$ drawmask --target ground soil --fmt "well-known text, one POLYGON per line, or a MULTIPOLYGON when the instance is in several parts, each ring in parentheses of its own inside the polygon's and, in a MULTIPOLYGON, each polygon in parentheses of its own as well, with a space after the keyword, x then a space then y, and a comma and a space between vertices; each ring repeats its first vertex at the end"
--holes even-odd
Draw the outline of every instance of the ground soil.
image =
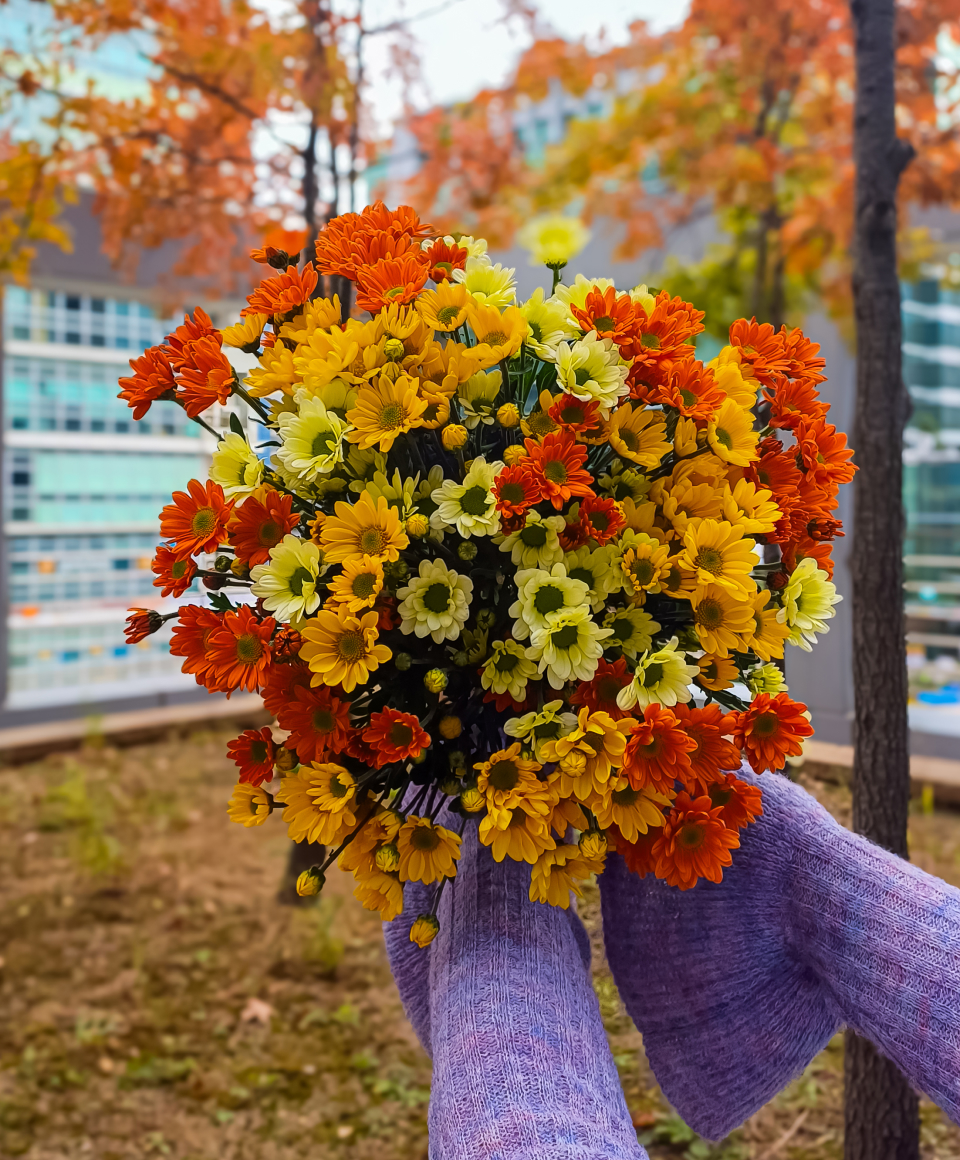
MULTIPOLYGON (((0 1156, 44 1160, 170 1157, 176 1160, 401 1160, 425 1160, 430 1065, 406 1021, 386 963, 378 919, 353 900, 347 876, 333 874, 318 906, 278 907, 275 898, 289 847, 280 823, 249 831, 228 822, 224 811, 234 768, 222 755, 227 733, 210 732, 122 750, 90 743, 82 751, 0 771, 0 1156)), ((837 1160, 842 1154, 842 1040, 838 1036, 794 1084, 721 1145, 700 1141, 668 1108, 646 1063, 639 1035, 623 1009, 602 956, 596 887, 580 907, 594 942, 594 980, 610 1042, 635 1122, 653 1160, 837 1160)), ((911 827, 911 856, 923 867, 960 885, 960 814, 918 810, 911 827)), ((927 1102, 923 1107, 924 1160, 960 1160, 960 1132, 927 1102)), ((808 779, 809 786, 845 822, 850 808, 845 789, 808 779)))

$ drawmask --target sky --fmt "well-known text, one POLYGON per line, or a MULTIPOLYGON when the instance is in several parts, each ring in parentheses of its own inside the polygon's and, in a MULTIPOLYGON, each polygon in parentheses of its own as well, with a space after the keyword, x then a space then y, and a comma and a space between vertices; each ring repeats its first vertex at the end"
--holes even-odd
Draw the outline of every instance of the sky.
MULTIPOLYGON (((504 25, 500 0, 401 0, 366 0, 364 10, 368 27, 406 16, 409 29, 416 39, 426 85, 418 103, 448 103, 467 98, 482 88, 504 82, 530 38, 519 24, 504 25)), ((593 44, 604 34, 609 43, 625 43, 629 22, 645 18, 655 32, 681 23, 690 5, 684 0, 539 0, 542 17, 557 33, 568 38, 585 38, 593 44)), ((399 84, 384 75, 390 70, 383 37, 371 43, 368 56, 369 93, 379 128, 386 128, 400 110, 399 84)))

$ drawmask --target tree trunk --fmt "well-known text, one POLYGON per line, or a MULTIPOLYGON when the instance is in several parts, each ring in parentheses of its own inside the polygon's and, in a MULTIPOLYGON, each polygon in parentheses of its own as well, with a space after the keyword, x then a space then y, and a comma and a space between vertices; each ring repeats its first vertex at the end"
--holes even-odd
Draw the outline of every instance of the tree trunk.
MULTIPOLYGON (((857 84, 854 125, 856 176, 853 288, 857 339, 857 394, 853 444, 859 469, 855 487, 853 553, 853 669, 855 692, 855 755, 852 781, 854 830, 906 858, 909 775, 906 672, 902 577, 902 439, 908 404, 901 367, 901 311, 896 252, 897 188, 900 174, 912 155, 911 147, 897 138, 894 111, 894 0, 851 0, 855 43, 857 84)), ((847 1034, 845 1069, 845 1160, 916 1160, 919 1156, 918 1099, 897 1069, 868 1043, 847 1034)))

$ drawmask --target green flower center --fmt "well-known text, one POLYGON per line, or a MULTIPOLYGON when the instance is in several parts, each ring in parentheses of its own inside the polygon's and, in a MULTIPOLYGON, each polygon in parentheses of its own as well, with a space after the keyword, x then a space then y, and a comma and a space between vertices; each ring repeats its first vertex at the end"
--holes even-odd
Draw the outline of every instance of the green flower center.
POLYGON ((379 555, 383 550, 386 538, 382 529, 375 527, 370 527, 362 530, 358 539, 358 548, 361 553, 373 556, 379 555))
POLYGON ((495 668, 497 672, 504 674, 512 672, 519 663, 520 659, 515 653, 503 651, 497 658, 495 662, 495 668))
POLYGON ((589 370, 585 367, 581 367, 576 369, 574 376, 576 385, 583 386, 591 380, 592 376, 589 370))
POLYGON ((660 338, 656 335, 652 333, 643 333, 641 336, 641 345, 650 349, 659 349, 661 345, 660 338))
POLYGON ((721 574, 723 570, 723 558, 721 553, 715 548, 704 547, 699 550, 694 560, 695 567, 701 568, 715 575, 721 574))
POLYGON ((533 524, 524 528, 519 534, 520 541, 527 547, 534 548, 539 548, 545 546, 547 539, 547 529, 541 524, 533 524))
POLYGON ((614 319, 608 316, 604 316, 594 320, 594 328, 597 332, 614 330, 616 325, 614 319))
POLYGON ((440 844, 440 837, 436 830, 431 826, 418 826, 412 832, 410 838, 410 843, 412 847, 420 851, 429 852, 435 850, 440 844))
POLYGON ((504 344, 508 341, 508 337, 503 331, 493 331, 486 335, 482 340, 487 344, 493 346, 499 346, 504 344))
POLYGON ((395 721, 391 725, 388 735, 389 740, 392 745, 398 748, 405 749, 409 747, 413 739, 413 732, 412 728, 408 723, 395 721))
POLYGON ((335 444, 336 440, 331 430, 324 430, 317 433, 312 440, 311 449, 311 457, 316 458, 323 457, 329 454, 331 447, 335 444))
POLYGON ((621 618, 613 620, 609 627, 613 630, 613 635, 614 639, 622 643, 628 642, 634 636, 634 625, 628 618, 621 618))
POLYGON ((266 743, 261 739, 251 742, 249 751, 252 761, 257 764, 263 764, 267 762, 269 758, 268 749, 266 743))
POLYGON ((280 529, 277 523, 270 520, 261 523, 258 529, 258 541, 262 546, 271 547, 276 545, 280 541, 281 537, 280 529))
POLYGON ((311 724, 314 731, 318 734, 326 734, 331 733, 335 730, 336 724, 336 718, 333 712, 328 709, 315 709, 311 715, 311 724))
POLYGON ((304 585, 313 582, 314 578, 313 574, 306 568, 302 566, 298 566, 291 575, 288 581, 288 587, 293 595, 299 597, 303 596, 304 585))
POLYGON ((568 482, 569 478, 569 474, 566 466, 562 460, 553 460, 543 463, 543 474, 547 480, 556 485, 562 485, 568 482))
POLYGON ((705 828, 702 824, 696 823, 689 823, 682 826, 679 833, 678 838, 680 845, 687 849, 696 849, 703 845, 705 837, 705 828))
POLYGON ((731 435, 724 428, 716 428, 715 436, 718 442, 725 448, 729 450, 732 449, 733 443, 731 435))
POLYGON ((181 579, 186 575, 188 568, 188 561, 174 561, 170 569, 171 577, 175 580, 181 579))
POLYGON ((451 592, 449 586, 443 582, 434 582, 425 591, 422 598, 424 607, 431 612, 439 614, 448 610, 451 603, 451 592))
POLYGON ((376 588, 376 576, 370 572, 361 572, 355 576, 351 584, 351 590, 354 597, 365 600, 374 595, 376 588))
POLYGON ((499 494, 499 501, 510 504, 519 504, 523 502, 525 498, 525 492, 521 483, 517 481, 506 482, 500 489, 499 494))
POLYGON ((551 634, 551 642, 556 650, 565 650, 573 647, 577 642, 579 638, 579 626, 575 624, 564 626, 551 634))
POLYGON ((329 785, 329 791, 331 796, 340 799, 345 798, 349 794, 351 787, 342 782, 339 775, 334 775, 331 779, 329 785))
POLYGON ((244 664, 250 665, 255 664, 259 661, 263 653, 263 646, 261 640, 255 634, 245 633, 236 638, 235 648, 237 660, 244 664))
POLYGON ((537 591, 533 601, 534 608, 540 615, 545 616, 564 607, 565 601, 562 589, 554 585, 544 585, 537 591))
POLYGON ((538 322, 528 319, 527 321, 531 336, 536 342, 542 341, 543 333, 541 326, 538 322))
POLYGON ((776 713, 770 712, 766 712, 757 716, 753 723, 753 732, 762 737, 769 738, 775 736, 779 731, 780 722, 776 713))
POLYGON ((195 536, 200 537, 205 537, 211 535, 215 529, 217 524, 216 515, 211 507, 205 507, 197 510, 193 516, 191 522, 191 529, 195 536))
POLYGON ((359 660, 365 655, 366 649, 365 642, 362 634, 356 631, 349 631, 340 635, 336 645, 339 659, 348 663, 354 663, 359 660))
POLYGON ((489 504, 488 491, 481 485, 473 485, 461 496, 460 505, 465 514, 476 516, 484 515, 488 511, 489 504))
POLYGON ((642 588, 649 584, 653 581, 655 574, 655 570, 650 559, 645 558, 634 561, 631 567, 631 575, 636 586, 642 588))
POLYGON ((661 663, 652 663, 644 670, 643 679, 643 684, 645 688, 651 688, 660 682, 664 676, 664 665, 661 663))
POLYGON ((613 791, 612 796, 613 803, 620 806, 632 806, 641 796, 641 792, 629 786, 613 791))
POLYGON ((722 606, 718 601, 709 598, 700 602, 696 607, 694 613, 695 622, 710 630, 718 629, 724 623, 724 614, 722 606))

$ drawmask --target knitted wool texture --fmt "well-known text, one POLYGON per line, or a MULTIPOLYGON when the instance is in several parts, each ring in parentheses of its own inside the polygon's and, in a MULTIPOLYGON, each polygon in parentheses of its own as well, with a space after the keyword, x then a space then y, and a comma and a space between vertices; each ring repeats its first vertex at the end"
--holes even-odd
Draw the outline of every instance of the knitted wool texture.
POLYGON ((620 994, 642 1034, 649 1061, 666 1096, 689 1125, 708 1138, 720 1138, 752 1114, 801 1071, 844 1023, 869 1039, 953 1119, 960 1120, 960 892, 841 827, 810 795, 781 776, 741 774, 763 789, 763 817, 741 833, 742 844, 720 884, 704 882, 682 893, 648 876, 641 881, 613 856, 600 880, 607 954, 620 994))
POLYGON ((422 951, 409 941, 409 929, 417 914, 428 910, 433 889, 408 884, 403 915, 384 926, 387 949, 406 1012, 434 1064, 429 1114, 429 1160, 647 1160, 637 1141, 605 1035, 589 972, 590 950, 586 933, 575 913, 529 901, 530 867, 508 859, 497 865, 488 849, 479 846, 474 825, 467 825, 457 877, 444 891, 439 911, 440 931, 433 943, 422 951))

